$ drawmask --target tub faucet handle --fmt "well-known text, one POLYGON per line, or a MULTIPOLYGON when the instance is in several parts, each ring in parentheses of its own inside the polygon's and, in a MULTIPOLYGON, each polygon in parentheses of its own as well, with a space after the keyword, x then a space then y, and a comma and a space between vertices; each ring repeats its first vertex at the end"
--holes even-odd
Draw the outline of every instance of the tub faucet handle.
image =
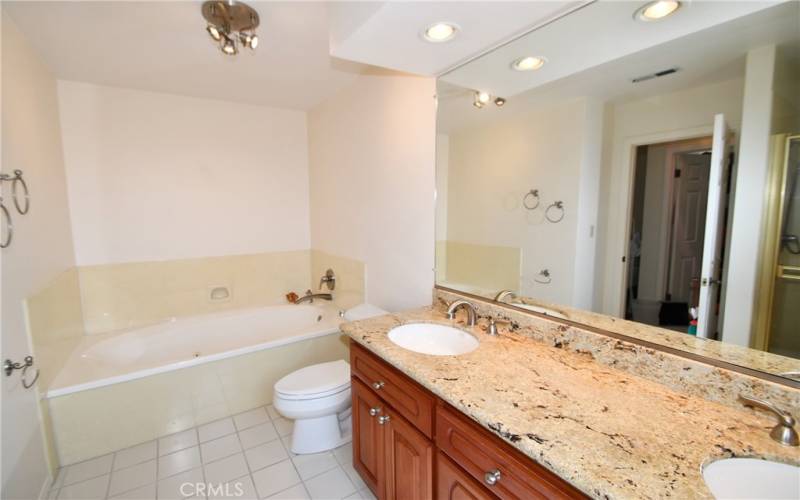
POLYGON ((336 279, 335 274, 333 270, 329 268, 321 278, 320 280, 319 287, 320 291, 323 287, 323 285, 327 285, 328 290, 335 290, 335 285, 336 279))

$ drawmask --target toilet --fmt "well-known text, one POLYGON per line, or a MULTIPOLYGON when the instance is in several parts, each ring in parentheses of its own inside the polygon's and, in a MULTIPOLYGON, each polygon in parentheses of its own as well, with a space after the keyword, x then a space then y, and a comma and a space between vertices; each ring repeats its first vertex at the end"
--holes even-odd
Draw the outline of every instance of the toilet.
POLYGON ((316 364, 302 368, 283 377, 274 386, 273 404, 276 411, 285 417, 294 420, 294 426, 291 442, 291 452, 298 454, 317 453, 335 448, 351 441, 352 429, 350 416, 351 409, 350 366, 345 360, 316 364))

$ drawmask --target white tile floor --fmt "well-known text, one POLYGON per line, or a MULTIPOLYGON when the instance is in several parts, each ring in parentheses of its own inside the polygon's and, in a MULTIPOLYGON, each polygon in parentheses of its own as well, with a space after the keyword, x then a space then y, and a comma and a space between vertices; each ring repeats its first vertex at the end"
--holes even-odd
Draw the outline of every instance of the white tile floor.
POLYGON ((279 416, 271 406, 255 409, 175 434, 62 468, 49 495, 51 499, 95 500, 114 499, 152 500, 191 498, 254 500, 259 499, 375 499, 352 466, 352 450, 349 444, 328 452, 310 455, 295 455, 289 451, 292 422, 279 416), (212 490, 199 491, 194 487, 196 483, 213 486, 212 490))

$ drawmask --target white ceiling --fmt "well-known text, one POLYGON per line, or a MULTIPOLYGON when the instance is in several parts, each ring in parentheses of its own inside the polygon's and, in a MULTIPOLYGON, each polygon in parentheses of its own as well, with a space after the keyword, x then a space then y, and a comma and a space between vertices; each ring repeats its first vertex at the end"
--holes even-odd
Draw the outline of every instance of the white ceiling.
POLYGON ((675 14, 661 21, 646 23, 634 20, 633 15, 641 3, 628 1, 600 1, 587 6, 557 21, 517 39, 478 59, 443 76, 442 80, 462 87, 482 90, 508 98, 527 90, 606 62, 643 50, 775 5, 781 2, 768 0, 750 1, 695 1, 685 3, 675 14), (545 56, 549 62, 538 71, 520 72, 512 70, 510 66, 515 59, 528 55, 545 56))
POLYGON ((749 49, 773 43, 778 45, 800 65, 800 2, 787 2, 635 53, 544 84, 510 98, 502 109, 491 105, 479 110, 473 107, 471 91, 441 80, 438 86, 438 130, 443 133, 451 133, 461 128, 485 124, 517 112, 523 112, 537 106, 583 96, 616 102, 653 96, 709 83, 744 77, 745 55, 749 49), (632 78, 671 67, 681 68, 678 73, 636 84, 631 82, 632 78))
POLYGON ((331 24, 331 54, 341 58, 412 73, 431 76, 439 74, 527 31, 534 27, 587 3, 587 0, 551 0, 545 1, 510 2, 506 1, 340 2, 330 4, 331 24), (453 23, 462 28, 455 39, 446 43, 429 43, 421 37, 422 31, 431 24, 444 21, 453 23))
POLYGON ((335 59, 329 55, 327 5, 321 2, 249 2, 260 13, 261 25, 258 31, 261 43, 255 52, 244 51, 235 57, 224 56, 206 34, 199 1, 134 2, 25 2, 3 1, 2 6, 44 59, 57 78, 106 85, 304 110, 313 107, 352 82, 365 66, 335 59))

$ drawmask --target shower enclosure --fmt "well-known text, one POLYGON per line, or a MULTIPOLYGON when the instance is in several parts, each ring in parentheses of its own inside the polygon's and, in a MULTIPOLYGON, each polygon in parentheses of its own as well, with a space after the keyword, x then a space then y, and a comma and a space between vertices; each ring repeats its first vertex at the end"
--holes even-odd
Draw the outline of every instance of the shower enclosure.
POLYGON ((776 205, 775 216, 767 246, 772 248, 765 254, 767 263, 764 270, 763 293, 766 300, 761 312, 765 315, 763 342, 765 348, 770 352, 795 357, 800 356, 800 282, 800 134, 788 135, 783 134, 775 138, 774 149, 775 196, 773 201, 776 205))

